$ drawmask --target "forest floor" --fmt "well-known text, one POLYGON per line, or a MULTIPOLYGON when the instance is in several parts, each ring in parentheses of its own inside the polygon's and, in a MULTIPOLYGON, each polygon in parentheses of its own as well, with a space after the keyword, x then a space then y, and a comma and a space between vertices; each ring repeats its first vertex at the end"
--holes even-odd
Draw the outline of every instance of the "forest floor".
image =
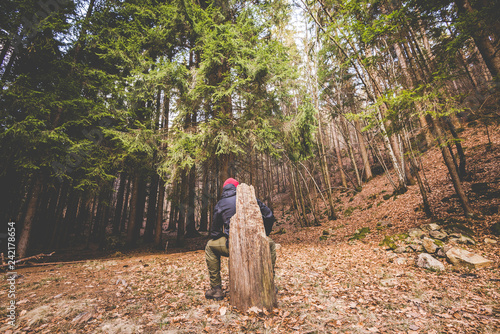
MULTIPOLYGON (((366 184, 361 192, 337 194, 340 219, 333 221, 322 221, 321 226, 299 227, 289 206, 274 205, 279 224, 274 230, 286 233, 271 236, 279 245, 275 282, 279 289, 277 309, 240 312, 230 306, 229 297, 221 301, 205 300, 204 293, 209 287, 203 250, 172 253, 119 253, 105 258, 72 263, 17 268, 16 298, 17 302, 16 328, 7 324, 8 284, 1 284, 0 298, 1 332, 8 333, 345 333, 500 333, 500 240, 490 235, 489 227, 500 220, 498 196, 487 196, 470 191, 473 183, 487 183, 492 193, 499 194, 500 132, 490 129, 491 146, 482 128, 468 128, 462 133, 470 177, 464 184, 479 218, 464 219, 440 153, 437 149, 430 149, 422 159, 427 180, 431 189, 430 197, 435 219, 426 218, 420 207, 421 199, 417 186, 411 186, 406 193, 390 197, 392 190, 387 178, 381 174, 366 184), (460 245, 495 262, 490 267, 477 270, 456 268, 442 259, 445 271, 426 270, 415 266, 416 253, 395 254, 379 244, 385 237, 434 222, 441 224, 451 221, 462 223, 473 230, 475 245, 460 245), (348 240, 361 227, 369 227, 370 231, 363 240, 348 240), (483 242, 486 237, 499 241, 491 244, 483 242)), ((225 290, 228 285, 227 258, 223 262, 222 274, 225 290)), ((292 202, 284 197, 279 199, 283 203, 292 202)))

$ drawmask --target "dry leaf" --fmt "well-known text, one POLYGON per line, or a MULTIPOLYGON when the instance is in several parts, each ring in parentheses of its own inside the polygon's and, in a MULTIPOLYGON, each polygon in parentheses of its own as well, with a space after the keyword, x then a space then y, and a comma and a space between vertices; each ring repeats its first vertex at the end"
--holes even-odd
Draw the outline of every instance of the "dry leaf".
POLYGON ((253 313, 258 314, 262 312, 262 310, 255 306, 252 307, 247 310, 247 313, 253 313))

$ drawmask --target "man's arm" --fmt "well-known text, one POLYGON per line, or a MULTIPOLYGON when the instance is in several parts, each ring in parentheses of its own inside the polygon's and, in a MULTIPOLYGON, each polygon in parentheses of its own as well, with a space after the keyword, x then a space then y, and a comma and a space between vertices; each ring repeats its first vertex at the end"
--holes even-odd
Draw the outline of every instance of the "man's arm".
POLYGON ((210 232, 210 236, 212 239, 216 239, 222 236, 223 236, 223 222, 222 215, 219 208, 219 204, 217 204, 214 208, 214 210, 211 229, 210 232))
POLYGON ((276 220, 276 219, 272 211, 263 203, 258 199, 257 198, 257 202, 259 206, 262 216, 267 237, 271 233, 273 226, 273 225, 276 220))

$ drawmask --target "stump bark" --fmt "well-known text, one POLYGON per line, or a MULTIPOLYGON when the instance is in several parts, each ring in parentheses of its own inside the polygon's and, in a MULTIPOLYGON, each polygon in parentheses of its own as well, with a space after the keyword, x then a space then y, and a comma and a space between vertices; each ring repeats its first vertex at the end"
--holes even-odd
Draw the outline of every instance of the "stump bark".
POLYGON ((265 232, 262 216, 256 198, 254 188, 243 183, 237 187, 236 206, 236 213, 231 219, 230 226, 229 249, 230 253, 229 260, 229 275, 230 303, 241 311, 245 311, 252 307, 265 308, 270 310, 277 305, 276 298, 270 248, 265 232))

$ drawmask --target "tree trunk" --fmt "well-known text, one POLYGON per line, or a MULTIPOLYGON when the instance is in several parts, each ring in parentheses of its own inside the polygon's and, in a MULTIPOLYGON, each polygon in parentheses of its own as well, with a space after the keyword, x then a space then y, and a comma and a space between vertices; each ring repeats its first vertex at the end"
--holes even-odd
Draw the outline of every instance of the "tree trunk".
POLYGON ((62 226, 63 220, 63 211, 66 206, 68 197, 68 191, 70 185, 68 181, 65 181, 61 189, 61 194, 58 203, 56 212, 54 218, 54 226, 52 235, 49 246, 52 250, 56 246, 62 226))
POLYGON ((399 162, 393 150, 383 121, 382 120, 382 116, 377 112, 375 116, 377 119, 382 132, 382 136, 385 147, 390 157, 395 171, 398 178, 399 184, 397 191, 402 192, 406 190, 405 177, 403 171, 400 166, 399 162))
POLYGON ((156 224, 156 208, 157 198, 159 179, 159 174, 155 173, 151 178, 151 182, 150 186, 147 211, 147 215, 146 226, 144 236, 144 242, 148 243, 153 241, 153 236, 156 224))
POLYGON ((276 170, 277 188, 277 193, 280 194, 282 192, 283 186, 282 182, 280 178, 280 173, 281 165, 278 161, 276 164, 276 170))
POLYGON ((87 237, 86 248, 87 249, 89 249, 91 238, 93 235, 93 233, 95 225, 95 217, 96 207, 98 202, 97 195, 94 195, 92 202, 91 208, 89 214, 87 218, 87 224, 89 227, 89 232, 87 237))
POLYGON ((62 185, 58 184, 57 186, 51 186, 47 187, 44 191, 44 196, 41 197, 38 211, 37 212, 32 233, 37 236, 37 239, 40 240, 40 246, 43 248, 49 247, 50 238, 51 230, 53 230, 55 217, 56 216, 57 206, 58 199, 61 198, 60 194, 62 190, 62 185))
POLYGON ((29 244, 31 233, 32 227, 32 223, 35 217, 36 210, 42 187, 42 182, 40 178, 37 178, 34 185, 31 198, 30 198, 22 229, 17 247, 18 253, 18 257, 22 258, 26 257, 29 251, 29 244))
POLYGON ((299 176, 298 177, 298 172, 295 168, 291 168, 293 186, 296 200, 296 206, 298 210, 300 208, 302 219, 300 223, 301 227, 307 226, 309 225, 303 196, 301 191, 299 176))
MULTIPOLYGON (((418 85, 419 79, 420 78, 416 78, 410 74, 408 60, 403 54, 401 47, 398 43, 394 43, 394 48, 397 57, 399 61, 400 66, 403 73, 403 85, 408 89, 412 89, 418 85)), ((417 108, 419 115, 419 120, 421 128, 421 133, 425 140, 425 148, 429 147, 432 143, 432 139, 425 116, 422 114, 420 105, 417 102, 417 108)))
POLYGON ((179 204, 178 200, 172 200, 170 203, 169 221, 167 230, 170 231, 176 231, 177 229, 177 225, 179 208, 179 204))
POLYGON ((325 146, 323 138, 322 128, 322 124, 321 115, 318 114, 318 123, 319 127, 318 132, 318 148, 321 156, 320 159, 320 164, 327 193, 328 200, 329 206, 329 220, 334 220, 338 218, 335 212, 335 207, 333 201, 332 185, 328 168, 328 164, 326 158, 326 154, 324 146, 325 146))
POLYGON ((90 0, 87 10, 85 18, 82 24, 82 29, 77 40, 77 41, 74 52, 74 59, 75 63, 79 58, 79 55, 82 45, 84 38, 85 40, 86 33, 86 29, 93 10, 94 8, 95 0, 90 0))
POLYGON ((452 157, 447 149, 446 145, 442 142, 443 134, 438 121, 434 121, 430 115, 427 116, 429 124, 432 124, 434 130, 436 135, 436 139, 439 146, 441 150, 445 163, 449 171, 450 176, 452 180, 456 193, 458 196, 466 217, 473 217, 473 211, 462 185, 459 177, 458 172, 454 165, 452 157))
POLYGON ((135 175, 132 187, 133 187, 131 196, 130 203, 131 208, 128 221, 127 230, 127 235, 126 242, 128 246, 132 246, 136 241, 135 228, 137 212, 138 207, 139 189, 139 183, 140 183, 138 175, 135 175))
POLYGON ((340 146, 338 138, 338 135, 332 127, 332 132, 334 144, 335 149, 338 162, 338 164, 340 172, 342 186, 347 189, 347 182, 345 174, 343 168, 342 158, 341 153, 340 146))
MULTIPOLYGON (((314 203, 316 203, 312 200, 311 193, 309 187, 305 178, 300 171, 301 170, 297 170, 303 182, 306 189, 308 204, 306 207, 309 207, 313 217, 313 225, 318 227, 319 223, 315 209, 314 203)), ((307 226, 311 226, 310 222, 308 220, 307 222, 307 226)), ((301 195, 302 193, 302 187, 299 188, 301 195)))
POLYGON ((80 197, 77 191, 73 189, 71 192, 69 201, 67 211, 64 218, 63 230, 60 234, 59 240, 57 242, 57 247, 64 247, 68 245, 68 236, 71 229, 76 223, 77 216, 80 199, 80 197))
POLYGON ((100 211, 98 215, 97 226, 97 240, 100 250, 104 249, 106 245, 106 233, 109 222, 110 205, 112 198, 111 186, 109 188, 102 190, 102 194, 100 197, 100 211))
POLYGON ((200 224, 199 231, 208 231, 208 218, 209 200, 210 196, 209 191, 209 171, 208 166, 209 162, 205 161, 203 164, 203 171, 202 184, 203 182, 202 188, 201 199, 200 220, 200 224))
POLYGON ((126 213, 129 213, 129 205, 131 198, 131 190, 133 181, 130 177, 127 181, 127 186, 126 193, 124 198, 122 214, 121 217, 122 217, 120 225, 120 233, 122 233, 126 230, 126 226, 128 225, 128 221, 129 215, 126 213))
POLYGON ((141 235, 141 229, 143 228, 144 222, 144 215, 146 203, 147 189, 146 185, 147 187, 146 181, 142 176, 139 180, 139 197, 137 203, 136 221, 135 226, 135 232, 134 230, 135 236, 135 240, 137 240, 141 235))
POLYGON ((355 173, 357 184, 357 188, 358 186, 361 190, 362 184, 361 178, 360 176, 353 150, 350 137, 350 132, 344 118, 342 118, 341 121, 343 136, 347 146, 348 150, 348 154, 352 164, 352 167, 355 173))
POLYGON ((157 248, 161 248, 162 241, 163 221, 164 204, 165 194, 165 183, 161 177, 160 178, 159 182, 158 205, 157 203, 156 219, 155 236, 154 243, 157 248))
POLYGON ((457 153, 459 157, 459 161, 458 170, 460 178, 462 181, 466 176, 466 159, 464 151, 462 146, 461 141, 456 131, 455 127, 449 118, 447 118, 446 121, 449 129, 454 139, 454 141, 457 151, 457 153))
POLYGON ((72 231, 74 234, 76 239, 82 239, 83 237, 85 225, 90 208, 89 209, 90 204, 90 200, 87 198, 87 194, 83 194, 79 204, 78 214, 74 225, 72 231))
POLYGON ((411 165, 411 169, 416 178, 422 198, 424 211, 428 218, 432 218, 433 215, 431 209, 428 199, 427 192, 425 188, 424 183, 420 175, 419 171, 420 169, 413 153, 411 150, 411 145, 409 137, 407 132, 405 130, 403 141, 403 148, 410 156, 408 160, 411 165))
POLYGON ((272 201, 272 197, 274 190, 274 181, 272 173, 272 169, 271 158, 270 156, 267 156, 266 161, 267 159, 267 185, 268 185, 267 189, 268 194, 267 195, 267 206, 272 210, 274 210, 274 206, 272 201))
MULTIPOLYGON (((220 179, 222 184, 221 185, 229 178, 229 156, 228 154, 224 154, 219 156, 219 169, 220 175, 219 179, 220 179)), ((222 192, 222 187, 221 187, 218 192, 218 200, 220 200, 222 192)))
POLYGON ((186 205, 187 201, 187 191, 188 183, 187 185, 188 178, 187 171, 182 171, 181 181, 178 187, 180 189, 178 211, 178 215, 179 215, 177 227, 177 231, 176 244, 179 248, 184 246, 185 238, 186 214, 187 209, 186 205))
MULTIPOLYGON (((480 52, 487 67, 493 77, 498 79, 500 74, 500 56, 498 47, 493 44, 489 34, 486 29, 489 28, 484 26, 484 22, 478 21, 477 26, 474 30, 472 37, 479 51, 480 52)), ((469 0, 455 0, 458 13, 463 15, 472 14, 478 17, 478 13, 469 0)), ((494 41, 498 44, 498 40, 494 41)))
POLYGON ((119 233, 120 228, 120 224, 122 217, 122 212, 124 201, 125 191, 127 180, 127 176, 126 172, 122 172, 120 175, 119 187, 118 190, 116 203, 115 208, 115 213, 113 219, 113 227, 112 231, 113 235, 118 235, 119 233))
POLYGON ((356 130, 356 132, 359 144, 360 151, 364 165, 365 179, 367 181, 373 178, 373 176, 368 156, 368 154, 364 140, 364 137, 361 131, 361 125, 359 120, 355 120, 354 122, 356 130))
POLYGON ((267 192, 266 179, 266 170, 264 166, 264 157, 263 153, 261 153, 259 154, 260 158, 260 164, 262 179, 261 183, 259 183, 258 188, 260 188, 262 190, 260 191, 261 197, 257 197, 260 199, 261 198, 264 198, 266 202, 267 200, 267 196, 268 196, 267 192))
POLYGON ((270 310, 277 306, 277 301, 274 284, 274 277, 271 259, 271 254, 268 240, 266 236, 261 213, 257 203, 254 188, 243 183, 237 187, 236 212, 231 219, 231 229, 229 241, 230 256, 229 261, 229 285, 231 293, 230 304, 241 311, 245 311, 252 307, 270 310))
POLYGON ((196 179, 196 167, 193 165, 189 172, 188 177, 186 207, 186 233, 185 238, 191 238, 199 236, 201 234, 196 230, 195 213, 195 199, 196 195, 195 191, 196 179))
POLYGON ((209 217, 208 229, 210 232, 213 222, 213 218, 214 208, 217 202, 216 203, 217 195, 216 197, 217 182, 217 178, 218 172, 213 170, 212 169, 210 174, 209 181, 209 194, 211 194, 210 198, 209 199, 209 210, 208 219, 209 217))

